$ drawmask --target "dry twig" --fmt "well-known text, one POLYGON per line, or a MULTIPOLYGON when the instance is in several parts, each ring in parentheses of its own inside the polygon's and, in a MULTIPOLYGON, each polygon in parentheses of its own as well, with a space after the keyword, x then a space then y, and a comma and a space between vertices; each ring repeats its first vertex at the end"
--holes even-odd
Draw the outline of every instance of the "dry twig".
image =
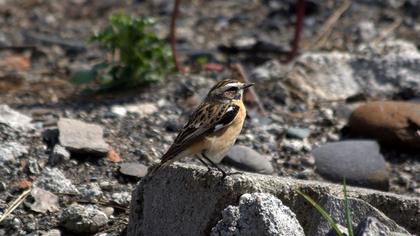
POLYGON ((25 191, 14 201, 13 201, 0 218, 0 223, 8 216, 24 201, 31 191, 31 189, 29 189, 25 191))
POLYGON ((378 36, 371 42, 374 44, 376 44, 382 41, 394 31, 400 26, 403 20, 401 17, 397 16, 393 23, 389 25, 390 26, 380 32, 378 36))
POLYGON ((311 50, 316 49, 322 46, 326 41, 330 35, 333 27, 334 27, 338 20, 343 14, 350 6, 351 5, 351 1, 349 0, 345 0, 341 6, 330 16, 321 28, 318 33, 314 40, 308 45, 307 45, 303 48, 306 50, 311 50))

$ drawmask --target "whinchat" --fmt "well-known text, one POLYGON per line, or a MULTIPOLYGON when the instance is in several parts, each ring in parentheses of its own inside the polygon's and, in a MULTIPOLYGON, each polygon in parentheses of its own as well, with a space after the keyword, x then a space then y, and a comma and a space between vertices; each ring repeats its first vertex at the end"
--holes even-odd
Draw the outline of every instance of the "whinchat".
POLYGON ((165 154, 161 158, 160 163, 151 170, 149 174, 153 174, 159 169, 188 156, 193 156, 210 169, 209 165, 205 161, 222 172, 224 178, 226 174, 218 165, 235 142, 242 129, 246 115, 246 109, 243 102, 243 91, 254 84, 246 84, 236 80, 231 79, 227 79, 219 82, 211 88, 206 97, 203 101, 192 114, 187 122, 165 154))

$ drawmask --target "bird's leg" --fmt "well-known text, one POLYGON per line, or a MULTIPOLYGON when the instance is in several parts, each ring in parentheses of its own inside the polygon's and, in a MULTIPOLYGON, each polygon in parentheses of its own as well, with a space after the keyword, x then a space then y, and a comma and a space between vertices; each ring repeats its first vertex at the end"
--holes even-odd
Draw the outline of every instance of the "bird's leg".
POLYGON ((203 161, 199 155, 196 155, 196 156, 200 162, 206 166, 208 170, 208 172, 212 170, 211 169, 209 165, 208 166, 208 162, 207 164, 204 160, 203 161))
POLYGON ((203 153, 202 154, 202 155, 204 158, 205 159, 214 167, 217 168, 221 173, 222 171, 223 176, 221 177, 224 178, 227 176, 226 172, 222 169, 216 164, 212 161, 203 153))

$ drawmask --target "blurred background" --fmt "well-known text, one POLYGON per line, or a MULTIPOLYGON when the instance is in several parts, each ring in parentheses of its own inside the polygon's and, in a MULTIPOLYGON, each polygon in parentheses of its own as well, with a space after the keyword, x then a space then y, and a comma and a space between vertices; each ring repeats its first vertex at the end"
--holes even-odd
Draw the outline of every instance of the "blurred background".
MULTIPOLYGON (((416 197, 420 197, 420 16, 420 0, 357 1, 337 0, 316 1, 304 0, 169 1, 163 0, 138 1, 34 0, 0 0, 0 209, 3 214, 9 203, 27 190, 36 187, 48 192, 27 193, 25 204, 0 221, 0 235, 36 235, 53 229, 65 235, 79 232, 121 234, 126 226, 131 193, 137 181, 146 174, 147 168, 164 153, 193 110, 216 81, 223 78, 232 78, 257 83, 246 97, 249 112, 244 128, 235 146, 223 162, 224 167, 276 176, 341 183, 344 176, 349 184, 416 197), (85 231, 71 224, 71 215, 79 210, 105 215, 97 227, 85 226, 89 229, 85 231), (80 209, 68 208, 75 202, 82 204, 80 209)), ((185 162, 196 162, 187 158, 185 162)))

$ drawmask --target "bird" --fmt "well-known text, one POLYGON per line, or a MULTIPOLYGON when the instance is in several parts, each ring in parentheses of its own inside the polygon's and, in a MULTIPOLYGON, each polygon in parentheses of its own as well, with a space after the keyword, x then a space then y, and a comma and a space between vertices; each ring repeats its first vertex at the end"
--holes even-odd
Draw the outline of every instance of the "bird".
POLYGON ((254 85, 253 83, 244 83, 234 79, 224 79, 215 84, 209 91, 206 97, 190 116, 188 121, 176 137, 173 143, 160 159, 160 163, 152 167, 147 175, 153 175, 160 170, 174 162, 188 156, 194 156, 211 171, 209 164, 220 171, 225 178, 227 173, 217 165, 223 159, 226 154, 234 144, 242 129, 246 115, 246 109, 243 100, 243 94, 244 90, 254 85))

